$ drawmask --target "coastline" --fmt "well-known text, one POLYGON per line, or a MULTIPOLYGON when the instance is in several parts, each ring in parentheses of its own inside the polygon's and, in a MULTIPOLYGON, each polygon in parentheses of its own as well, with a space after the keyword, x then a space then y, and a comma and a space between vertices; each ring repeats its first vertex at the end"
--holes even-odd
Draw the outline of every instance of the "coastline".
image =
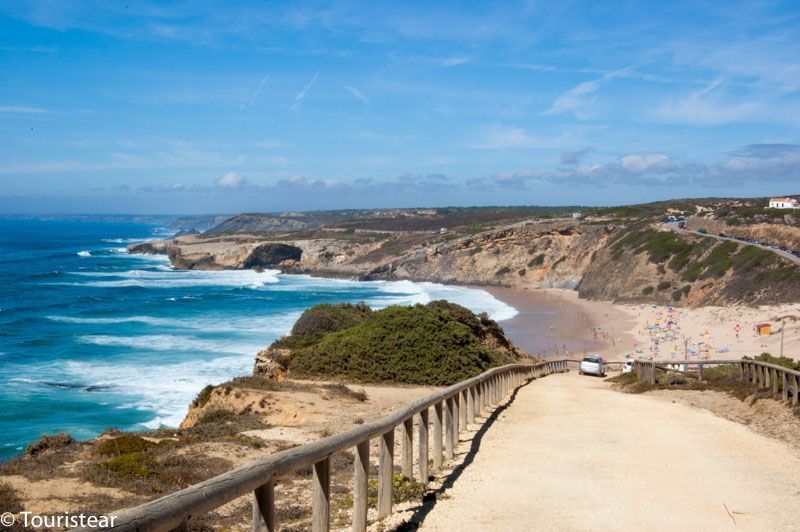
POLYGON ((519 347, 533 355, 549 357, 567 354, 579 356, 589 353, 599 354, 608 360, 624 360, 627 354, 630 358, 690 360, 714 358, 733 359, 757 356, 764 352, 800 361, 800 304, 768 305, 755 307, 735 306, 726 307, 710 306, 695 308, 660 306, 652 304, 619 304, 611 302, 580 299, 576 291, 561 289, 531 289, 477 286, 515 308, 519 313, 513 318, 500 322, 506 333, 519 347), (756 324, 771 324, 771 333, 759 336, 756 324))
POLYGON ((518 347, 536 356, 551 357, 568 355, 578 357, 587 354, 599 354, 608 360, 624 360, 624 353, 634 351, 635 339, 632 333, 637 324, 634 314, 618 305, 608 302, 579 299, 577 291, 565 289, 536 289, 483 286, 475 287, 486 291, 515 308, 519 313, 512 318, 499 323, 518 347))

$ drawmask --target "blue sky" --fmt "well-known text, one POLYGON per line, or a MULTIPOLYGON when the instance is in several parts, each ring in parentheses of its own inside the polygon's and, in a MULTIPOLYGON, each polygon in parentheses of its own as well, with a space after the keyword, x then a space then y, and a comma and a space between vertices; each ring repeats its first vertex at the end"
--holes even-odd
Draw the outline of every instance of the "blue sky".
POLYGON ((800 4, 793 2, 231 2, 108 2, 43 0, 0 2, 0 212, 108 212, 187 213, 369 207, 499 204, 615 204, 694 196, 762 196, 800 192, 800 4))

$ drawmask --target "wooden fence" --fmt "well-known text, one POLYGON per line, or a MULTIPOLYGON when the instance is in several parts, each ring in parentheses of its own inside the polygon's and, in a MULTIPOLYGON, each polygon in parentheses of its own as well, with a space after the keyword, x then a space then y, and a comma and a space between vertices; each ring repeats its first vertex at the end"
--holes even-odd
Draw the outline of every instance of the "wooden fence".
POLYGON ((634 365, 634 370, 639 380, 654 384, 657 380, 657 371, 668 371, 675 368, 669 366, 683 365, 688 369, 694 369, 699 380, 703 381, 703 367, 714 365, 735 365, 739 366, 740 381, 753 384, 761 388, 771 388, 774 396, 780 396, 784 401, 789 402, 791 396, 791 406, 797 406, 800 392, 800 371, 792 370, 782 366, 754 360, 714 360, 678 362, 670 361, 643 361, 635 360, 634 365))
POLYGON ((185 489, 125 511, 117 516, 114 526, 105 530, 147 532, 184 530, 191 519, 211 511, 239 497, 251 493, 253 514, 252 529, 259 532, 276 530, 275 479, 305 467, 312 466, 312 531, 327 531, 330 527, 330 461, 333 454, 355 448, 353 495, 352 530, 358 532, 366 530, 367 523, 370 439, 379 438, 378 494, 377 503, 378 519, 391 514, 395 446, 394 437, 396 428, 401 427, 400 459, 403 474, 426 484, 429 478, 429 457, 435 470, 441 469, 444 459, 452 458, 461 432, 492 406, 501 402, 511 390, 533 379, 557 372, 567 371, 568 359, 532 364, 516 364, 495 368, 422 399, 383 418, 301 446, 278 452, 185 489), (413 470, 413 430, 415 417, 418 421, 417 472, 413 470), (429 431, 432 427, 433 450, 429 450, 429 431))

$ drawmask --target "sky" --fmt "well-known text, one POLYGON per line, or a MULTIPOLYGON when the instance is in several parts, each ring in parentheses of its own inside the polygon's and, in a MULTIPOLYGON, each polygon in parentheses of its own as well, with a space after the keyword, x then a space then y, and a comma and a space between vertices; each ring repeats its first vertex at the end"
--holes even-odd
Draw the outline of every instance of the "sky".
POLYGON ((800 193, 800 3, 795 1, 587 2, 570 1, 428 2, 131 1, 12 0, 0 3, 0 213, 216 213, 382 207, 481 205, 612 205, 681 197, 784 195, 800 193))

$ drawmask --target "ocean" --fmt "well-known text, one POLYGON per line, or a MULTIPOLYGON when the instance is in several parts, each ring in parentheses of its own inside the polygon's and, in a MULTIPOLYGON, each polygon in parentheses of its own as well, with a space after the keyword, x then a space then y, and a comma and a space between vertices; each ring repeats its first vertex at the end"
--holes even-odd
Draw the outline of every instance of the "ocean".
POLYGON ((250 374, 255 354, 288 331, 304 309, 321 302, 366 302, 374 307, 447 299, 502 321, 515 316, 516 310, 482 290, 426 283, 398 282, 361 282, 281 274, 276 271, 234 271, 212 272, 174 270, 165 256, 128 255, 125 245, 169 235, 162 227, 136 224, 51 221, 0 221, 0 460, 20 453, 28 443, 45 434, 66 431, 78 439, 90 439, 110 427, 131 430, 179 425, 192 399, 206 384, 217 384, 237 375, 250 374))

